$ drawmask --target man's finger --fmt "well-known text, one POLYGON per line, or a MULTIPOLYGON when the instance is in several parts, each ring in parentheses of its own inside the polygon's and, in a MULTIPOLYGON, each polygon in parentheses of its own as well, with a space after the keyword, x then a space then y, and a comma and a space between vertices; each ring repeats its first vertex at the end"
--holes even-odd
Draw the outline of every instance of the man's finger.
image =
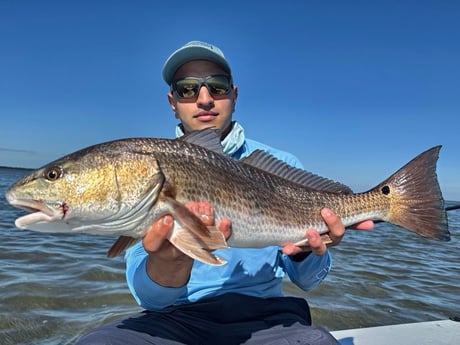
POLYGON ((205 201, 200 201, 198 202, 190 202, 186 203, 186 207, 193 213, 207 226, 213 226, 214 224, 214 210, 210 203, 205 201))
POLYGON ((339 243, 344 235, 345 231, 345 228, 339 217, 331 210, 327 208, 323 208, 321 211, 321 214, 328 227, 329 231, 329 235, 332 241, 333 241, 333 245, 335 245, 339 243))
POLYGON ((374 225, 374 222, 371 220, 367 220, 353 225, 349 227, 350 229, 363 230, 372 230, 374 225))
POLYGON ((324 255, 327 249, 325 244, 323 242, 317 230, 313 229, 308 229, 306 235, 311 250, 314 254, 319 255, 324 255))
POLYGON ((174 220, 171 215, 167 214, 156 220, 152 225, 145 235, 142 241, 144 247, 146 251, 151 252, 158 250, 163 243, 167 238, 169 234, 173 227, 174 220))
POLYGON ((232 232, 231 225, 231 220, 227 218, 223 218, 218 222, 218 226, 217 227, 219 231, 223 233, 225 239, 227 240, 231 235, 231 230, 232 232))

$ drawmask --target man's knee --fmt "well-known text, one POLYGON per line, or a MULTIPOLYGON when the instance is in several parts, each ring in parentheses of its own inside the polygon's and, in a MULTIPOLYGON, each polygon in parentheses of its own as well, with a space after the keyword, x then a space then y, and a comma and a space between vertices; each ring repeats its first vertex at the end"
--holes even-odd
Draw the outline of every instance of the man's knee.
POLYGON ((296 323, 291 326, 287 327, 279 325, 274 327, 253 333, 252 337, 244 344, 251 345, 319 345, 339 345, 338 341, 327 331, 320 327, 303 325, 296 323))
POLYGON ((102 327, 96 329, 85 335, 80 338, 75 345, 114 345, 118 344, 115 339, 111 338, 113 337, 113 332, 111 332, 106 328, 102 327))

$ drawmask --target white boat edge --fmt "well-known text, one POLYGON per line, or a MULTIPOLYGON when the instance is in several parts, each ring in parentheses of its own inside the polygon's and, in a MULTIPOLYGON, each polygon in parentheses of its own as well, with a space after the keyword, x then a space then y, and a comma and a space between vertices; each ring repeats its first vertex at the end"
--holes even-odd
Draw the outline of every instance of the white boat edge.
POLYGON ((331 332, 341 345, 411 345, 451 345, 460 344, 460 322, 447 319, 443 320, 402 324, 364 328, 341 330, 331 332))

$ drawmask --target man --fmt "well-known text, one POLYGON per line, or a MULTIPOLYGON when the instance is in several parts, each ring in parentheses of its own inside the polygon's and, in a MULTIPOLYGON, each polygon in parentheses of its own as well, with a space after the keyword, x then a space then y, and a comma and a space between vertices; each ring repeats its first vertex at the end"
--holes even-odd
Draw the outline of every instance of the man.
MULTIPOLYGON (((291 344, 338 344, 328 332, 319 327, 312 327, 308 305, 304 299, 282 296, 282 279, 286 275, 303 290, 313 289, 325 278, 331 267, 331 258, 328 250, 315 229, 306 229, 306 237, 311 247, 307 251, 288 243, 283 248, 274 245, 263 248, 233 248, 217 250, 216 254, 228 262, 222 266, 211 266, 192 259, 175 248, 167 239, 173 227, 173 218, 168 215, 156 221, 141 242, 126 251, 127 283, 136 300, 146 311, 132 317, 97 329, 80 340, 79 344, 291 344)), ((256 149, 261 149, 295 167, 301 167, 300 162, 292 155, 246 138, 242 126, 232 119, 239 90, 233 83, 230 65, 220 49, 208 43, 193 41, 175 51, 167 60, 163 68, 163 78, 170 87, 168 101, 175 115, 181 122, 176 129, 177 136, 196 130, 215 126, 223 131, 222 145, 225 153, 239 159, 248 155, 256 149)), ((330 209, 322 209, 322 215, 329 228, 333 244, 339 244, 345 230, 339 218, 330 209)), ((212 206, 205 202, 195 202, 187 206, 209 226, 215 224, 212 206)), ((231 236, 231 220, 223 219, 216 224, 226 237, 231 236)), ((359 224, 356 228, 369 229, 373 226, 371 221, 359 224)))

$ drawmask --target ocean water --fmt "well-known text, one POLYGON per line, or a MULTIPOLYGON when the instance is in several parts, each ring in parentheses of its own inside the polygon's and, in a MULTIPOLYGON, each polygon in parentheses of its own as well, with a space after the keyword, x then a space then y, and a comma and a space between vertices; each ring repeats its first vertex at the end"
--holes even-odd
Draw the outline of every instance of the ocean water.
MULTIPOLYGON (((23 212, 9 206, 4 197, 5 190, 28 170, 0 168, 0 343, 4 345, 15 344, 72 344, 80 336, 95 327, 117 318, 126 317, 140 310, 128 291, 124 275, 124 263, 121 256, 111 260, 105 256, 115 238, 84 235, 48 234, 19 230, 14 227, 14 220, 23 212)), ((286 280, 284 288, 286 294, 306 298, 312 310, 313 322, 331 330, 444 319, 460 316, 460 210, 448 211, 452 241, 442 242, 426 239, 386 223, 378 223, 372 231, 348 231, 340 246, 331 249, 333 257, 333 270, 319 287, 309 292, 303 292, 286 280)), ((448 206, 460 202, 448 202, 448 206)))

